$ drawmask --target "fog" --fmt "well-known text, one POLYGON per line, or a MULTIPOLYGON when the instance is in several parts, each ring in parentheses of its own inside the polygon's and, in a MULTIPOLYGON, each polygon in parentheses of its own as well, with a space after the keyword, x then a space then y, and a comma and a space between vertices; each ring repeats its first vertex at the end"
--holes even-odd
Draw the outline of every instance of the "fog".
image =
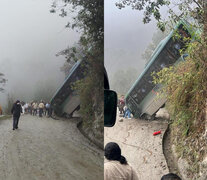
POLYGON ((110 84, 112 84, 111 88, 113 89, 113 85, 112 80, 115 73, 119 70, 126 70, 130 68, 133 68, 137 70, 137 74, 139 74, 144 70, 145 61, 140 57, 145 50, 148 45, 151 41, 153 33, 156 31, 156 24, 153 20, 151 23, 144 25, 142 21, 143 16, 143 12, 137 11, 138 10, 133 10, 129 7, 119 10, 114 4, 119 0, 111 0, 109 1, 105 1, 105 14, 104 18, 105 24, 104 23, 105 35, 105 66, 108 73, 110 84))
POLYGON ((64 80, 64 74, 60 70, 60 68, 63 64, 65 60, 64 57, 56 57, 55 54, 67 47, 72 45, 79 39, 79 34, 69 29, 63 28, 71 17, 62 18, 56 14, 50 13, 51 5, 53 1, 51 0, 1 0, 0 13, 0 27, 1 31, 0 36, 1 41, 0 44, 0 72, 4 73, 5 77, 8 81, 4 87, 5 91, 4 93, 0 93, 0 104, 5 104, 7 95, 8 93, 13 95, 14 99, 19 99, 25 101, 30 101, 37 97, 44 99, 45 94, 50 97, 62 83, 64 80))

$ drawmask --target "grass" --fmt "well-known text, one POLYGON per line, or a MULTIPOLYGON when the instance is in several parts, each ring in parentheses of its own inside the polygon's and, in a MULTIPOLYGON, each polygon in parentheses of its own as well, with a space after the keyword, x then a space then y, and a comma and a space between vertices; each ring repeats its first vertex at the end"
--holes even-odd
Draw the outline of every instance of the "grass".
POLYGON ((4 120, 9 119, 13 116, 11 115, 3 115, 5 116, 1 116, 0 119, 0 120, 4 120))

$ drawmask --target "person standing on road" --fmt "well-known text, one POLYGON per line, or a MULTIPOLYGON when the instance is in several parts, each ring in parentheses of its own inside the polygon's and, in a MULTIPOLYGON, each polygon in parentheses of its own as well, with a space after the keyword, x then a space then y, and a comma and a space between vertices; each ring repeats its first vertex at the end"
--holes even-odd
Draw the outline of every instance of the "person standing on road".
POLYGON ((33 107, 32 106, 32 102, 28 104, 28 111, 32 116, 33 107))
POLYGON ((43 101, 41 101, 38 107, 39 107, 39 117, 42 117, 44 106, 44 105, 43 101))
POLYGON ((105 157, 107 160, 108 161, 104 163, 104 180, 138 180, 138 177, 135 171, 127 162, 127 161, 124 156, 121 155, 121 150, 118 144, 113 142, 109 142, 111 143, 106 144, 104 151, 105 151, 105 157))
POLYGON ((120 114, 124 114, 124 108, 125 104, 124 95, 122 95, 118 102, 118 106, 120 114))
POLYGON ((22 110, 22 114, 25 114, 25 111, 24 102, 20 102, 20 103, 22 110))
POLYGON ((18 124, 20 116, 22 112, 22 108, 19 100, 17 100, 13 105, 12 110, 11 108, 11 112, 13 115, 13 130, 18 129, 18 124))
POLYGON ((50 102, 46 103, 45 107, 46 109, 46 114, 49 118, 49 115, 50 103, 48 103, 50 102))
POLYGON ((48 117, 52 117, 53 112, 53 108, 52 108, 51 104, 49 104, 48 117))
POLYGON ((33 111, 32 112, 33 116, 36 115, 37 115, 37 110, 38 106, 37 102, 33 102, 32 107, 33 111))
POLYGON ((26 102, 24 106, 25 110, 26 115, 28 112, 28 110, 29 104, 27 103, 26 102))

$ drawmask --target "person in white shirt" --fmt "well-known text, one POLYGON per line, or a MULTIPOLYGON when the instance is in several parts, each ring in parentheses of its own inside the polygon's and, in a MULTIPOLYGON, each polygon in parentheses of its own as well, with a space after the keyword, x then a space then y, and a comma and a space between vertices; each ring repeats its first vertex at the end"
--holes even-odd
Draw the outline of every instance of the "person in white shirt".
POLYGON ((28 113, 28 103, 25 103, 24 107, 25 111, 25 113, 28 113))

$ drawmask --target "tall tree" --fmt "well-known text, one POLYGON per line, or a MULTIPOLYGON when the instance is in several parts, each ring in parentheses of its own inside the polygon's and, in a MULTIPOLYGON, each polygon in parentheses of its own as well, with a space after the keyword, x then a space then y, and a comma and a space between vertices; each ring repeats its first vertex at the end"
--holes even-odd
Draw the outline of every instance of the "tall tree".
POLYGON ((53 13, 60 9, 59 13, 61 17, 66 17, 68 14, 68 12, 75 11, 75 15, 72 22, 68 22, 67 27, 74 29, 80 32, 81 36, 78 43, 72 47, 68 48, 60 53, 61 54, 66 56, 66 60, 68 63, 77 61, 82 56, 85 60, 88 68, 87 71, 87 75, 82 81, 77 83, 76 85, 80 93, 81 102, 80 109, 82 115, 83 121, 83 127, 89 132, 95 136, 103 143, 103 71, 104 49, 104 0, 90 0, 86 1, 76 0, 63 0, 62 4, 54 2, 52 5, 51 13, 53 13))

